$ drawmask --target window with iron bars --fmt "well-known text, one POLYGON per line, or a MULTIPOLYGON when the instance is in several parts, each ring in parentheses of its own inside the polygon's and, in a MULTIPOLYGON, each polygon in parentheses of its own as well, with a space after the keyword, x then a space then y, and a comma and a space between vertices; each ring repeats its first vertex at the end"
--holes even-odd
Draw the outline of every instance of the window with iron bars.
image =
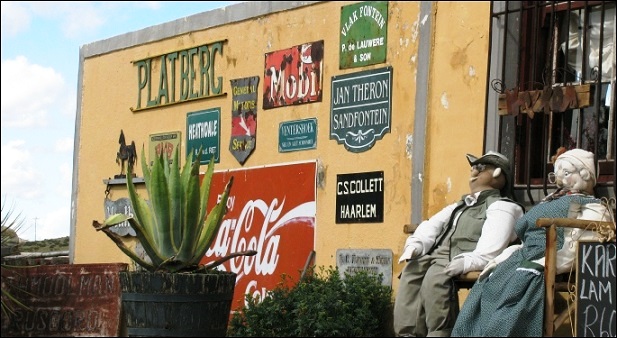
POLYGON ((596 154, 598 181, 597 188, 610 189, 615 197, 615 36, 615 3, 607 1, 501 1, 491 3, 491 38, 489 74, 489 92, 487 106, 487 124, 491 121, 490 114, 495 114, 495 109, 491 109, 491 104, 496 104, 498 117, 493 119, 495 128, 495 142, 499 150, 514 159, 515 188, 527 191, 528 199, 534 204, 532 189, 544 190, 547 195, 548 175, 553 171, 553 159, 563 151, 578 147, 596 154))

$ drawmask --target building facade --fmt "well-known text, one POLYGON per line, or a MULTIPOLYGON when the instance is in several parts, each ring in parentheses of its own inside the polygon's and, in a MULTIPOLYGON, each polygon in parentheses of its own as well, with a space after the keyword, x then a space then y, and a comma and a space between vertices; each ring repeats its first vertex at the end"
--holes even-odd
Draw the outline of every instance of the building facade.
MULTIPOLYGON (((384 273, 384 281, 396 290, 402 265, 396 264, 407 236, 404 224, 417 224, 468 192, 469 167, 465 155, 497 150, 509 156, 515 164, 515 197, 529 207, 555 188, 545 179, 552 169, 550 158, 560 148, 584 147, 598 154, 598 194, 615 198, 614 96, 609 95, 614 87, 614 4, 606 2, 536 5, 524 2, 360 2, 297 1, 291 2, 244 2, 81 46, 74 156, 70 251, 72 263, 126 262, 127 258, 105 235, 94 230, 92 220, 102 221, 110 212, 130 212, 124 178, 128 159, 121 155, 134 142, 137 157, 136 182, 140 182, 142 149, 147 159, 179 149, 182 164, 188 152, 202 150, 202 165, 215 160, 219 188, 231 175, 235 177, 223 230, 204 261, 247 248, 259 249, 257 257, 233 259, 224 268, 240 273, 236 293, 262 294, 278 282, 281 273, 296 274, 310 262, 322 266, 338 266, 349 272, 368 270, 384 273), (564 13, 588 19, 601 29, 577 36, 563 23, 564 13), (573 99, 565 103, 541 99, 548 91, 573 99), (563 41, 562 54, 545 51, 549 41, 563 41), (574 72, 576 78, 559 77, 574 72), (549 38, 559 30, 558 40, 549 38)), ((116 230, 131 242, 131 228, 121 226, 116 230)), ((138 185, 138 191, 145 195, 145 185, 138 185)))

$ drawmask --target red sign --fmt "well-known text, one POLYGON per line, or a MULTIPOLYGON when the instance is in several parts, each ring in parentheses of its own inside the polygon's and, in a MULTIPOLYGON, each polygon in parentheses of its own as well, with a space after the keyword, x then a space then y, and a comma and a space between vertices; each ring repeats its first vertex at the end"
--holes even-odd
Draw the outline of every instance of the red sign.
POLYGON ((254 151, 256 143, 257 113, 257 98, 258 96, 257 89, 259 82, 259 76, 231 80, 232 94, 232 112, 231 135, 229 148, 231 152, 240 164, 244 164, 249 155, 254 151))
MULTIPOLYGON (((222 192, 230 177, 234 175, 234 181, 227 205, 228 211, 225 216, 217 237, 201 263, 205 264, 233 253, 248 250, 257 250, 257 255, 249 257, 243 256, 234 258, 224 263, 220 269, 237 273, 237 278, 232 311, 244 305, 245 294, 262 297, 282 281, 282 275, 287 274, 294 282, 298 280, 310 253, 314 248, 314 233, 316 217, 316 162, 305 162, 216 172, 213 177, 211 192, 222 192)), ((210 195, 209 206, 213 206, 220 196, 215 193, 210 195)))
POLYGON ((322 101, 323 71, 324 41, 320 40, 265 54, 263 109, 268 109, 295 104, 301 104, 322 101))
POLYGON ((24 266, 9 268, 2 267, 2 300, 3 304, 1 326, 2 336, 43 337, 97 336, 111 337, 121 336, 121 288, 119 278, 119 271, 127 271, 129 265, 122 263, 71 264, 24 266), (10 295, 27 307, 26 309, 15 304, 4 291, 8 290, 10 295), (4 304, 13 304, 13 313, 5 312, 4 304))

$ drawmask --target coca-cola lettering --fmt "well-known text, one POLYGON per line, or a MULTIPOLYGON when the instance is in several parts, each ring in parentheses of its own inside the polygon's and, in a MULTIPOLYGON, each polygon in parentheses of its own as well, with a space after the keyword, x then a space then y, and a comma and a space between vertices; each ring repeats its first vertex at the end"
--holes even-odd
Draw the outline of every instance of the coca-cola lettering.
POLYGON ((238 274, 237 280, 241 280, 242 276, 250 274, 254 266, 254 275, 272 275, 276 269, 279 257, 278 251, 280 236, 274 235, 268 231, 270 224, 276 222, 285 203, 278 206, 278 199, 274 198, 269 205, 264 201, 260 199, 248 201, 245 205, 237 220, 229 219, 224 220, 213 246, 207 251, 206 256, 209 257, 214 254, 217 256, 224 256, 234 252, 246 250, 257 250, 257 255, 250 257, 241 256, 230 260, 230 270, 238 274), (255 219, 257 215, 263 216, 263 220, 262 227, 259 234, 259 238, 250 235, 255 219), (230 235, 233 230, 233 233, 230 246, 230 235))

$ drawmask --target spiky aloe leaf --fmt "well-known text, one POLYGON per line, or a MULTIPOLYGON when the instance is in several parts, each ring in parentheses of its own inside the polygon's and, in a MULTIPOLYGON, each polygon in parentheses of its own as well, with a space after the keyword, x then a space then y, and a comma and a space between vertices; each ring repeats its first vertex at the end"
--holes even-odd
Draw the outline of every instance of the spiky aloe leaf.
POLYGON ((146 181, 146 185, 149 186, 149 199, 154 216, 158 248, 162 256, 167 257, 175 256, 176 252, 174 246, 172 236, 172 228, 171 215, 172 213, 170 199, 170 191, 174 188, 169 186, 165 172, 165 166, 170 166, 165 159, 161 156, 154 161, 151 172, 150 181, 146 181))
POLYGON ((192 165, 189 174, 183 177, 186 191, 186 202, 185 217, 183 227, 182 243, 179 249, 178 260, 188 261, 195 249, 196 243, 196 239, 199 234, 199 229, 203 226, 203 222, 199 219, 200 211, 200 203, 201 199, 200 192, 200 182, 199 173, 201 154, 201 146, 200 148, 197 157, 193 163, 185 163, 186 166, 192 165))
POLYGON ((97 230, 103 231, 117 246, 120 250, 136 262, 136 263, 150 271, 156 270, 155 266, 149 263, 144 260, 134 251, 128 247, 126 245, 120 236, 110 230, 109 227, 113 225, 106 224, 102 224, 94 220, 93 225, 97 230))
MULTIPOLYGON (((169 186, 169 195, 171 235, 171 243, 173 247, 173 252, 177 253, 181 245, 182 238, 183 224, 185 221, 187 210, 186 205, 187 197, 185 194, 185 188, 181 178, 181 173, 179 167, 179 162, 178 147, 176 147, 173 156, 172 162, 168 165, 165 166, 167 175, 169 186)), ((169 163, 166 159, 164 163, 169 163)))
POLYGON ((233 175, 226 185, 220 202, 215 205, 204 221, 205 225, 201 227, 201 231, 198 240, 193 256, 190 261, 193 264, 198 264, 205 254, 218 232, 222 223, 222 220, 227 211, 227 207, 226 206, 230 191, 233 184, 233 175))
POLYGON ((200 193, 201 197, 200 204, 199 220, 204 220, 207 214, 207 203, 209 199, 211 183, 214 171, 214 156, 212 156, 205 173, 201 184, 200 193))
MULTIPOLYGON (((147 201, 137 194, 132 178, 132 168, 129 168, 127 178, 127 188, 133 209, 134 218, 129 218, 128 221, 136 232, 137 239, 140 241, 145 251, 151 259, 153 265, 158 266, 167 258, 164 253, 160 251, 160 246, 158 242, 158 231, 152 207, 147 201)), ((142 150, 142 159, 144 154, 142 150)))
MULTIPOLYGON (((214 168, 214 157, 210 162, 201 184, 199 170, 202 151, 200 147, 195 161, 193 161, 193 150, 189 152, 184 166, 180 169, 178 149, 176 149, 171 163, 163 156, 158 156, 150 167, 145 159, 145 149, 142 148, 141 162, 149 200, 147 201, 137 194, 132 177, 132 166, 127 172, 127 189, 133 208, 133 217, 120 214, 110 216, 104 225, 93 223, 94 227, 109 236, 124 253, 149 271, 163 271, 172 272, 204 270, 210 267, 199 267, 199 263, 217 235, 226 211, 226 206, 233 181, 233 176, 228 182, 219 203, 208 214, 207 207, 214 168), (125 245, 121 237, 110 231, 109 226, 128 220, 136 233, 136 238, 142 245, 151 262, 146 261, 125 245)), ((250 255, 244 252, 234 255, 250 255)))

